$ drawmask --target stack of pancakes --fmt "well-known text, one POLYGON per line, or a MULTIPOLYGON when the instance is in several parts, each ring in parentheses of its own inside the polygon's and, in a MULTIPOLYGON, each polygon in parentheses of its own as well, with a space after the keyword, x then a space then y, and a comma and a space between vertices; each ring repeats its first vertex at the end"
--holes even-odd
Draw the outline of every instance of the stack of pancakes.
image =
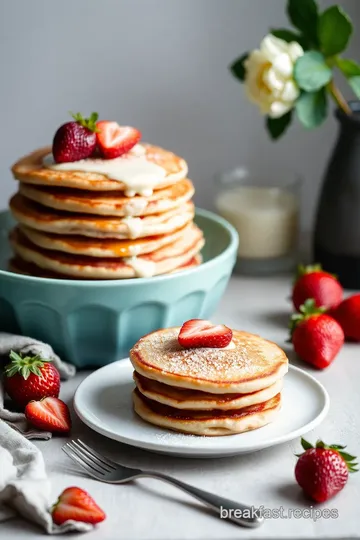
POLYGON ((273 421, 280 410, 283 378, 288 369, 288 360, 284 352, 275 344, 255 335, 241 331, 233 331, 233 339, 229 346, 223 349, 200 348, 184 349, 178 343, 179 328, 170 328, 157 331, 141 338, 130 351, 130 358, 135 370, 134 377, 136 388, 133 393, 134 409, 139 416, 150 423, 176 431, 196 435, 215 436, 236 434, 259 428, 273 421))
POLYGON ((40 276, 87 279, 115 279, 151 276, 173 272, 200 264, 200 251, 204 243, 203 234, 194 223, 194 206, 191 200, 194 194, 193 184, 187 177, 187 164, 183 159, 164 149, 142 143, 123 156, 112 160, 90 159, 72 163, 54 164, 50 146, 34 152, 18 161, 12 168, 13 176, 20 181, 19 189, 10 202, 11 212, 18 224, 10 236, 15 255, 10 264, 11 271, 40 276), (133 189, 125 178, 121 180, 121 171, 139 171, 143 189, 133 189), (116 180, 109 174, 99 174, 99 167, 108 165, 120 170, 116 180), (161 173, 158 178, 151 177, 147 186, 146 174, 150 167, 161 173))

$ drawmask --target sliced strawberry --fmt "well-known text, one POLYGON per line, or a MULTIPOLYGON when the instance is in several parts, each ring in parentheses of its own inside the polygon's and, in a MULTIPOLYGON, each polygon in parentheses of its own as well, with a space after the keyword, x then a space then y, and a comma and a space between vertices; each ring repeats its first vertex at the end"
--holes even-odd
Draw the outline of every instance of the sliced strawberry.
POLYGON ((30 401, 25 408, 25 416, 32 425, 40 429, 52 432, 61 432, 65 433, 70 431, 71 423, 70 413, 66 404, 60 399, 53 397, 48 397, 39 401, 30 401))
POLYGON ((94 524, 98 523, 106 519, 106 515, 102 509, 98 506, 90 495, 85 491, 77 487, 69 487, 62 492, 58 500, 54 505, 51 512, 54 524, 60 525, 66 521, 71 520, 94 524))
POLYGON ((96 135, 98 147, 102 156, 107 159, 112 159, 120 156, 129 151, 138 143, 141 138, 141 132, 135 128, 128 126, 121 126, 117 123, 113 121, 100 121, 96 123, 98 131, 96 135))
POLYGON ((184 323, 181 329, 178 337, 178 341, 180 345, 186 348, 198 348, 202 347, 217 348, 223 348, 230 344, 232 337, 232 330, 224 325, 214 325, 209 321, 198 319, 193 319, 184 323))

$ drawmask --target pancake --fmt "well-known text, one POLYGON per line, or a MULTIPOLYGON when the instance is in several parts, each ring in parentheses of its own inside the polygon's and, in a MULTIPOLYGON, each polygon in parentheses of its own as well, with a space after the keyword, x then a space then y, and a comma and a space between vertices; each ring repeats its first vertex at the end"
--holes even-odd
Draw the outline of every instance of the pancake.
POLYGON ((194 410, 231 410, 238 409, 262 403, 274 397, 281 391, 283 384, 281 379, 277 381, 269 387, 259 391, 247 394, 230 393, 226 394, 217 394, 181 388, 176 388, 142 376, 138 373, 134 372, 133 377, 136 385, 140 393, 147 398, 157 402, 177 409, 194 410))
POLYGON ((136 371, 145 377, 173 386, 217 394, 234 393, 244 394, 259 391, 272 385, 284 376, 288 369, 288 360, 283 350, 275 344, 256 335, 241 331, 233 330, 233 348, 216 349, 200 348, 184 349, 178 344, 179 327, 158 330, 143 337, 130 350, 130 359, 136 371))
POLYGON ((24 235, 34 244, 42 248, 80 255, 86 255, 94 257, 128 257, 150 253, 159 249, 164 246, 171 244, 190 232, 194 226, 190 224, 172 233, 166 235, 152 236, 143 239, 129 240, 100 239, 92 238, 86 236, 66 235, 61 235, 41 232, 21 225, 18 227, 24 235))
POLYGON ((169 187, 155 191, 151 196, 147 197, 136 196, 132 198, 127 197, 121 191, 100 192, 62 188, 38 186, 20 183, 19 190, 21 194, 34 201, 51 208, 79 213, 124 217, 129 216, 142 216, 166 212, 182 206, 194 196, 194 186, 190 180, 184 179, 169 187))
MULTIPOLYGON (((42 160, 51 154, 51 147, 49 146, 35 151, 19 160, 13 165, 12 170, 14 177, 22 182, 31 184, 64 187, 98 191, 126 191, 129 187, 129 182, 111 179, 106 175, 88 171, 74 170, 68 170, 68 167, 77 167, 71 163, 60 164, 61 168, 55 169, 49 168, 50 162, 45 167, 42 160)), ((138 159, 142 159, 161 168, 161 173, 154 189, 160 189, 174 184, 187 176, 188 168, 184 160, 173 153, 156 146, 148 144, 135 145, 144 149, 144 156, 137 157, 135 149, 117 159, 126 160, 131 156, 138 159)), ((100 160, 103 162, 115 160, 100 160)), ((144 175, 148 173, 144 168, 144 175)))
POLYGON ((280 394, 265 402, 238 410, 220 411, 183 411, 157 403, 141 395, 136 388, 133 393, 133 400, 135 412, 144 420, 152 424, 176 431, 195 435, 206 436, 220 436, 246 432, 247 431, 257 429, 273 421, 277 416, 281 406, 281 398, 280 394))
POLYGON ((101 216, 95 216, 87 214, 73 214, 68 212, 52 210, 32 201, 19 194, 15 194, 10 201, 10 209, 15 220, 21 224, 34 229, 50 233, 61 234, 81 235, 100 238, 115 238, 119 239, 136 238, 143 238, 149 236, 169 234, 183 227, 194 218, 194 204, 189 201, 179 208, 164 213, 142 217, 129 217, 121 218, 101 216))
POLYGON ((83 279, 122 279, 140 277, 149 277, 174 271, 188 262, 199 253, 204 244, 202 232, 194 225, 190 230, 174 243, 163 247, 149 254, 130 258, 101 258, 63 253, 58 251, 41 248, 32 243, 20 230, 14 229, 10 234, 10 240, 15 254, 24 261, 31 263, 45 270, 83 279))
MULTIPOLYGON (((59 279, 69 279, 69 276, 55 272, 47 271, 39 267, 32 263, 27 262, 18 257, 13 257, 9 262, 8 269, 12 272, 25 275, 44 278, 59 279)), ((202 260, 200 255, 197 255, 183 265, 168 273, 173 273, 182 271, 197 267, 201 264, 202 260)), ((81 278, 75 278, 75 277, 71 279, 83 279, 81 278)))

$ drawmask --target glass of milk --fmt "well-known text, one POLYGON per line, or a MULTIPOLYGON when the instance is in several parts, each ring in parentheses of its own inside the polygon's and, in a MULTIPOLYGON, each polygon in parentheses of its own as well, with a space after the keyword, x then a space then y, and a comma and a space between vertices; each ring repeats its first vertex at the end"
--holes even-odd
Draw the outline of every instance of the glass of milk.
POLYGON ((300 183, 297 178, 288 174, 274 174, 266 173, 259 177, 255 177, 245 168, 240 167, 218 176, 219 190, 215 202, 218 213, 230 222, 237 230, 239 234, 239 240, 238 261, 235 269, 244 274, 258 275, 288 271, 294 267, 297 256, 300 206, 299 187, 300 183))

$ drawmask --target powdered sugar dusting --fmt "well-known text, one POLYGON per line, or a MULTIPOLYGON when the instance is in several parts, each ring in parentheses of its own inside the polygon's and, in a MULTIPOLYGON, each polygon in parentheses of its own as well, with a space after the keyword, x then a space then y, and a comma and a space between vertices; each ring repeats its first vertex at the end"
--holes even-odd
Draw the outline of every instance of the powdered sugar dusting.
POLYGON ((180 328, 171 328, 151 334, 134 346, 134 351, 139 350, 145 361, 165 372, 178 375, 195 377, 211 381, 217 381, 222 380, 223 382, 235 380, 247 375, 256 374, 260 371, 270 367, 279 357, 279 348, 257 336, 243 332, 235 332, 233 337, 234 349, 222 349, 200 348, 185 349, 180 346, 177 340, 180 328))

